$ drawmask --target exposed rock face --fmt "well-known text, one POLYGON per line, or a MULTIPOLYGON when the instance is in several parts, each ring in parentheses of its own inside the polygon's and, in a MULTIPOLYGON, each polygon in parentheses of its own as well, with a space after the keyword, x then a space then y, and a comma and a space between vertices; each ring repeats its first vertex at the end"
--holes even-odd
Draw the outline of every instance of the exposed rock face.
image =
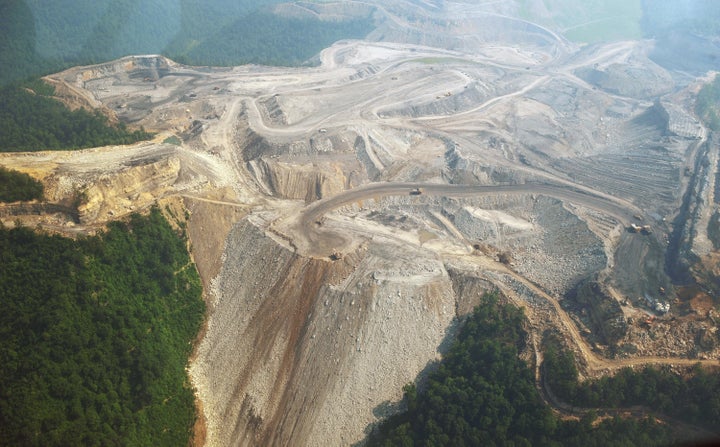
POLYGON ((165 192, 171 189, 180 174, 180 161, 173 156, 138 166, 131 166, 119 172, 103 175, 94 183, 84 191, 85 202, 80 205, 78 209, 81 222, 93 222, 102 221, 126 214, 136 209, 146 208, 165 192))
POLYGON ((211 305, 211 320, 191 372, 203 402, 208 424, 208 445, 347 445, 364 439, 363 427, 368 427, 395 407, 389 402, 374 409, 371 402, 384 402, 390 395, 399 402, 402 386, 415 378, 429 360, 437 357, 437 351, 455 318, 454 293, 442 263, 422 249, 399 252, 390 241, 372 242, 337 261, 308 258, 291 252, 266 235, 249 218, 238 223, 229 236, 223 269, 215 284, 217 299, 211 305))
POLYGON ((720 140, 715 133, 711 133, 709 138, 702 146, 703 151, 697 158, 695 162, 695 171, 690 178, 688 188, 683 199, 682 205, 674 223, 674 230, 668 246, 668 266, 671 276, 678 282, 691 282, 690 267, 699 261, 701 257, 709 254, 713 248, 712 242, 707 235, 710 218, 713 209, 712 204, 716 178, 714 171, 717 165, 718 149, 720 145, 720 140))
POLYGON ((246 127, 245 127, 236 133, 235 138, 233 142, 237 147, 241 148, 240 154, 243 160, 247 162, 258 158, 263 155, 269 156, 277 154, 277 150, 264 138, 246 127))
POLYGON ((5 204, 0 205, 0 218, 6 218, 19 215, 35 215, 59 213, 67 216, 75 222, 79 222, 79 218, 75 209, 71 207, 59 204, 28 202, 5 204))
POLYGON ((696 118, 686 112, 680 107, 667 101, 656 101, 654 105, 655 112, 661 117, 665 126, 665 130, 666 134, 686 138, 701 138, 703 130, 702 126, 696 118))
POLYGON ((249 166, 260 183, 276 196, 289 199, 302 199, 309 202, 338 193, 344 190, 348 181, 339 167, 328 164, 326 169, 318 170, 316 165, 303 166, 296 164, 286 164, 262 159, 255 162, 250 162, 249 166))
POLYGON ((447 266, 448 273, 452 281, 452 285, 457 298, 457 313, 459 317, 470 314, 479 303, 482 296, 487 292, 491 292, 497 288, 496 286, 486 279, 471 275, 462 270, 459 270, 451 266, 447 266))
MULTIPOLYGON (((522 173, 500 166, 492 164, 486 164, 470 158, 464 154, 459 148, 453 146, 445 152, 445 158, 447 165, 447 169, 444 174, 450 183, 457 184, 486 184, 509 183, 522 183, 526 180, 526 176, 522 173)), ((492 148, 499 146, 504 147, 507 142, 491 139, 488 145, 492 148)))
POLYGON ((578 281, 603 268, 607 261, 601 239, 591 231, 586 223, 566 209, 560 201, 542 196, 535 197, 527 196, 501 196, 462 202, 444 201, 443 213, 448 214, 457 228, 468 240, 485 245, 489 245, 501 251, 514 252, 514 269, 551 291, 561 295, 570 290, 578 281), (549 232, 546 228, 559 228, 559 231, 549 232))
POLYGON ((575 296, 577 302, 587 306, 594 332, 600 334, 608 344, 615 344, 624 337, 628 330, 628 326, 619 304, 610 294, 604 285, 603 285, 595 279, 590 279, 580 284, 577 288, 575 296))

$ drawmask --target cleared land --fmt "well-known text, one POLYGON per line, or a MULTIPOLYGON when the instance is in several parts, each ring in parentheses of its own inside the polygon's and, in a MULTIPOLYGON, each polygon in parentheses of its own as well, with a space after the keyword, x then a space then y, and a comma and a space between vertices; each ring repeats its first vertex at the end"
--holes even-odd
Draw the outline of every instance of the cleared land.
POLYGON ((415 379, 443 350, 461 318, 485 290, 497 288, 528 311, 534 345, 538 347, 547 328, 559 332, 578 355, 586 377, 629 365, 660 363, 678 365, 717 364, 720 346, 711 306, 675 287, 665 266, 684 266, 714 252, 705 233, 713 209, 718 146, 692 114, 692 87, 677 86, 672 75, 646 58, 648 43, 627 41, 579 48, 544 27, 515 18, 499 4, 453 4, 443 8, 392 1, 374 4, 379 26, 365 41, 341 41, 321 53, 319 67, 294 69, 248 66, 226 69, 186 67, 157 56, 135 56, 96 66, 75 68, 51 77, 76 101, 104 107, 119 118, 159 133, 156 142, 67 153, 2 154, 0 163, 42 179, 48 202, 70 206, 83 190, 78 214, 27 216, 24 207, 0 207, 0 215, 8 226, 18 217, 60 232, 84 232, 152 203, 181 204, 190 211, 188 230, 207 293, 210 316, 190 370, 206 418, 208 445, 342 445, 360 442, 376 422, 396 409, 403 384, 415 379))

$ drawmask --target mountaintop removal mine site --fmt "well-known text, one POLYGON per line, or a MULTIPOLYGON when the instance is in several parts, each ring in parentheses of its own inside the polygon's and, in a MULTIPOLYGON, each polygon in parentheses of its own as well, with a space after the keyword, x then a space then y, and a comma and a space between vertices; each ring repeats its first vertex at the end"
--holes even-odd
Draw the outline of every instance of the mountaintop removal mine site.
MULTIPOLYGON (((205 445, 360 445, 378 422, 399 409, 403 386, 430 370, 484 291, 496 290, 526 312, 531 342, 523 357, 538 369, 543 334, 553 330, 576 355, 582 377, 595 377, 628 365, 718 365, 720 342, 712 296, 718 289, 718 163, 719 137, 705 128, 692 111, 701 80, 676 74, 649 59, 652 41, 627 41, 580 46, 539 25, 515 18, 500 6, 456 2, 437 9, 431 4, 373 0, 346 6, 375 14, 380 25, 363 41, 340 41, 321 52, 317 66, 292 68, 247 65, 233 68, 189 67, 157 55, 131 56, 104 64, 73 68, 46 78, 70 106, 101 109, 114 119, 157 133, 153 141, 73 152, 0 153, 0 165, 29 173, 44 183, 46 202, 1 206, 0 217, 7 227, 18 221, 68 235, 94 233, 108 222, 157 203, 186 223, 192 252, 205 287, 209 317, 188 369, 202 410, 200 435, 205 445)), ((313 13, 334 15, 342 5, 318 3, 313 13)))

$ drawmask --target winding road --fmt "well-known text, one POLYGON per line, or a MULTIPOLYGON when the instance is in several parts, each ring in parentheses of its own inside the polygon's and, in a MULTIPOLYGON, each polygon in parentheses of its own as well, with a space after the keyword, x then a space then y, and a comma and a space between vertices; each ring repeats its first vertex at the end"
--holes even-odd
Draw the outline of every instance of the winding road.
MULTIPOLYGON (((309 243, 314 245, 325 236, 331 239, 338 237, 317 224, 324 215, 343 206, 369 199, 381 197, 409 195, 419 187, 423 193, 412 197, 433 196, 456 197, 456 198, 514 194, 536 194, 571 202, 603 213, 617 219, 622 225, 627 225, 639 211, 586 191, 570 189, 566 186, 538 183, 511 185, 483 186, 479 185, 455 185, 424 183, 389 182, 387 183, 375 183, 352 189, 314 203, 305 208, 300 219, 301 234, 308 239, 309 243)), ((499 262, 492 261, 486 267, 511 276, 551 305, 568 333, 582 354, 588 368, 593 371, 613 370, 640 365, 667 365, 690 366, 700 363, 706 366, 718 366, 718 360, 709 360, 650 356, 611 360, 598 356, 592 349, 568 314, 564 311, 557 300, 536 284, 499 262)), ((522 300, 515 300, 516 304, 526 307, 522 300)))
POLYGON ((537 194, 572 202, 604 213, 615 218, 623 224, 630 223, 633 215, 638 213, 639 209, 629 209, 604 197, 577 189, 570 189, 566 186, 561 186, 543 183, 531 183, 511 185, 496 185, 492 186, 478 185, 461 185, 426 183, 386 182, 382 183, 374 183, 345 191, 332 197, 315 202, 307 207, 303 212, 301 219, 302 225, 309 228, 324 215, 333 210, 343 206, 367 199, 385 196, 409 195, 414 189, 421 188, 424 196, 471 197, 510 194, 537 194))

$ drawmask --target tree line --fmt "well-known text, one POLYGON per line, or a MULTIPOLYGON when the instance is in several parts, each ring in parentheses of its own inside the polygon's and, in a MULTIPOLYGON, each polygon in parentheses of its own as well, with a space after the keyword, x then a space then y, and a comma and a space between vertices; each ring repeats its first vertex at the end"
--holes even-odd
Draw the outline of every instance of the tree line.
POLYGON ((580 407, 626 408, 636 406, 642 406, 685 422, 703 427, 720 435, 720 375, 697 364, 686 376, 680 375, 667 366, 647 366, 637 371, 630 368, 623 368, 614 375, 579 383, 573 353, 561 349, 558 342, 550 340, 545 353, 544 374, 548 385, 557 396, 567 402, 580 407))
POLYGON ((258 11, 247 15, 219 30, 215 34, 186 53, 175 55, 178 61, 192 65, 239 65, 249 63, 282 66, 294 66, 303 64, 313 56, 336 41, 341 39, 362 38, 373 29, 373 21, 371 17, 342 21, 322 21, 314 19, 306 19, 282 17, 269 12, 258 11))
POLYGON ((703 86, 698 94, 695 108, 698 115, 711 130, 720 131, 720 76, 715 75, 713 81, 703 86))
POLYGON ((238 65, 249 63, 290 66, 300 64, 337 39, 365 37, 373 28, 371 17, 327 22, 316 18, 296 19, 276 15, 271 7, 286 0, 66 0, 50 2, 43 0, 10 0, 0 3, 0 14, 6 26, 0 28, 0 86, 30 77, 56 72, 72 66, 99 63, 132 54, 162 54, 176 60, 199 65, 238 65))
POLYGON ((650 418, 637 419, 614 417, 598 421, 596 414, 590 412, 579 420, 563 420, 553 414, 548 406, 543 402, 535 385, 534 372, 518 356, 528 337, 523 328, 524 316, 521 310, 510 305, 500 303, 497 294, 488 294, 464 323, 455 342, 444 356, 436 371, 430 373, 425 383, 420 387, 410 384, 404 388, 407 410, 389 419, 374 431, 369 442, 371 446, 550 446, 574 445, 595 446, 642 446, 667 445, 678 440, 671 428, 650 418))
POLYGON ((129 144, 150 138, 152 135, 143 130, 129 131, 123 123, 112 126, 100 111, 90 112, 83 109, 71 111, 63 104, 50 96, 55 90, 37 79, 29 83, 0 88, 0 152, 78 149, 117 144, 129 144))
POLYGON ((27 228, 0 229, 0 287, 3 309, 0 313, 0 446, 36 446, 187 445, 195 417, 194 398, 184 369, 204 313, 199 277, 189 258, 183 236, 174 231, 158 209, 153 209, 148 216, 134 215, 126 222, 111 223, 105 233, 76 240, 35 232, 27 228))
POLYGON ((23 173, 0 166, 0 202, 28 201, 42 198, 44 189, 42 184, 27 174, 23 173))

